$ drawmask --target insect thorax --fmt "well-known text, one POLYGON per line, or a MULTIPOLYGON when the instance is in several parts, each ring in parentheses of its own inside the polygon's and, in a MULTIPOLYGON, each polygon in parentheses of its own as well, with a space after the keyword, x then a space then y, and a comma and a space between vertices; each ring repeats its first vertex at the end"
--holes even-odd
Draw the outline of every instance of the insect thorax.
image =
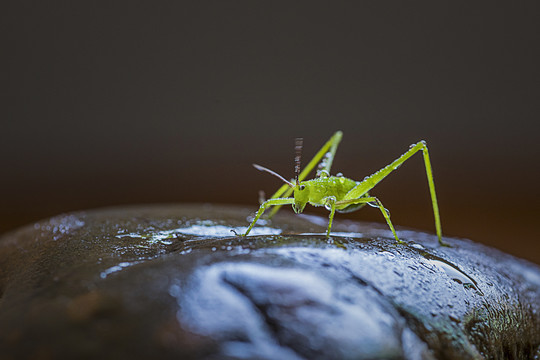
POLYGON ((357 182, 351 179, 343 177, 329 176, 331 177, 322 177, 302 182, 309 190, 309 201, 315 203, 321 202, 325 197, 334 196, 338 201, 344 197, 349 191, 357 185, 357 182))

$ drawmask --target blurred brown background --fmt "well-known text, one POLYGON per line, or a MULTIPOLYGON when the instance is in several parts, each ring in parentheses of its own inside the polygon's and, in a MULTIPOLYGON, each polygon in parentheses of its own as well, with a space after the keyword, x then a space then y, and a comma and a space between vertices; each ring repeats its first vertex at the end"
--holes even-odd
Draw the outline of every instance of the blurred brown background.
MULTIPOLYGON (((256 210, 260 188, 270 193, 280 185, 279 181, 250 167, 255 161, 290 177, 293 171, 293 138, 305 137, 305 162, 335 130, 342 129, 345 135, 333 169, 358 180, 390 162, 418 140, 426 139, 430 147, 445 235, 468 237, 540 264, 540 243, 537 226, 540 211, 538 122, 540 114, 540 6, 539 2, 509 3, 503 7, 489 2, 459 3, 231 1, 122 3, 10 1, 2 6, 0 29, 2 49, 0 159, 0 229, 1 233, 35 220, 67 211, 120 204, 170 202, 207 202, 245 204, 256 210)), ((421 156, 416 156, 372 192, 391 210, 395 224, 433 231, 433 219, 421 156)), ((366 209, 348 216, 353 219, 383 221, 377 209, 366 209)))

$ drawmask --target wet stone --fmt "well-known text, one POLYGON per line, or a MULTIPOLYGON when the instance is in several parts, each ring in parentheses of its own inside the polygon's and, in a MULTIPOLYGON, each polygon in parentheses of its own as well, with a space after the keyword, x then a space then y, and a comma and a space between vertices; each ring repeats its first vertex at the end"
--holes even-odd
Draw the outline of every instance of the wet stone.
POLYGON ((325 239, 327 219, 282 211, 271 221, 261 222, 246 239, 233 234, 244 232, 255 209, 205 205, 170 205, 166 206, 113 208, 61 215, 14 231, 0 238, 0 358, 109 359, 149 358, 306 359, 531 359, 540 356, 540 267, 468 240, 444 238, 452 247, 440 247, 434 234, 398 229, 398 234, 405 244, 397 244, 385 225, 335 220, 331 239, 325 239))

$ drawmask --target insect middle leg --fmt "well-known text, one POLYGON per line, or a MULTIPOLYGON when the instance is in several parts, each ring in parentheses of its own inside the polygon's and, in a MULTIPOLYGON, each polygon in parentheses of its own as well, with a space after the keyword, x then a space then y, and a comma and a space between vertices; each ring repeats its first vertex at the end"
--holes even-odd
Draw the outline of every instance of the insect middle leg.
POLYGON ((245 233, 240 236, 247 236, 254 226, 258 220, 262 215, 267 208, 271 206, 279 206, 283 205, 292 204, 294 203, 294 198, 278 198, 274 199, 270 199, 262 203, 253 220, 248 228, 245 233))
POLYGON ((327 232, 327 238, 329 235, 331 226, 336 206, 345 206, 357 204, 368 203, 373 203, 379 208, 385 219, 395 239, 399 243, 403 243, 398 237, 394 227, 390 219, 390 215, 388 211, 384 207, 379 199, 375 197, 361 197, 355 199, 341 200, 334 203, 332 205, 331 213, 330 217, 329 226, 327 232))

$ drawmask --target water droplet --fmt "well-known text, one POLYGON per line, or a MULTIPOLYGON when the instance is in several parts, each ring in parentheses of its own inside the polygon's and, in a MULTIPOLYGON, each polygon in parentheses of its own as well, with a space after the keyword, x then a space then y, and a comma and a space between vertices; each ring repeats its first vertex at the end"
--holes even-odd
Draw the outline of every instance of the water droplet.
POLYGON ((318 176, 321 177, 329 177, 329 175, 328 171, 324 170, 320 170, 318 176))
POLYGON ((181 294, 181 290, 180 286, 176 285, 172 285, 169 289, 169 293, 170 295, 175 297, 180 295, 181 294))

